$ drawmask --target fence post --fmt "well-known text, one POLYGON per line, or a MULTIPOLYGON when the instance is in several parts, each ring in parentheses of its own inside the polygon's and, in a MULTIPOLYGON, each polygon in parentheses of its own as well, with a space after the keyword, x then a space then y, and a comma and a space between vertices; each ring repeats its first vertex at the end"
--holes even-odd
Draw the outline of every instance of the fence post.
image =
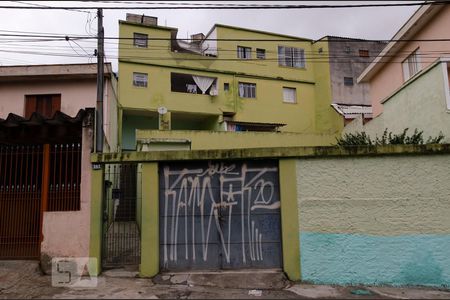
POLYGON ((103 206, 104 187, 104 166, 97 165, 97 167, 92 169, 91 182, 91 222, 90 243, 89 254, 91 258, 96 258, 97 265, 93 266, 94 265, 89 266, 93 272, 89 275, 95 276, 99 275, 101 271, 102 228, 103 222, 103 211, 102 204, 103 206))
MULTIPOLYGON (((40 220, 40 236, 39 244, 40 246, 44 239, 43 232, 43 226, 44 212, 47 211, 48 205, 49 183, 50 161, 50 144, 44 144, 43 146, 42 163, 43 161, 42 168, 42 174, 41 193, 41 197, 40 220)), ((39 249, 40 252, 41 245, 39 249)))
POLYGON ((142 184, 142 190, 141 229, 141 253, 140 276, 143 277, 153 277, 159 273, 159 190, 158 167, 158 163, 142 163, 142 180, 146 180, 142 184))

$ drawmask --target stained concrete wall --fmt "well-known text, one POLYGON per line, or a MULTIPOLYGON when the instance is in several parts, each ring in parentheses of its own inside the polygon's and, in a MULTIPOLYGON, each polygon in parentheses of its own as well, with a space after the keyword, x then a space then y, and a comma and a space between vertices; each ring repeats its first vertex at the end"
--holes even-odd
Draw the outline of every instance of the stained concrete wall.
POLYGON ((297 190, 299 211, 301 272, 302 280, 311 282, 332 284, 413 285, 450 286, 450 187, 447 182, 450 175, 450 155, 411 156, 390 156, 301 158, 297 160, 297 190))
POLYGON ((357 119, 348 124, 344 129, 343 134, 363 131, 369 134, 373 138, 382 135, 385 128, 395 133, 401 133, 405 128, 409 128, 410 135, 416 129, 424 131, 424 137, 438 136, 441 131, 445 136, 445 142, 450 142, 450 114, 447 106, 450 101, 447 62, 440 62, 431 66, 415 79, 411 81, 393 94, 384 103, 384 112, 380 115, 364 125, 361 119, 357 119))
POLYGON ((386 45, 387 43, 362 40, 334 37, 328 37, 329 48, 330 72, 331 77, 332 103, 359 105, 371 105, 369 95, 369 84, 365 83, 361 83, 357 84, 357 78, 369 64, 380 52, 386 45), (350 86, 344 86, 344 77, 348 77, 353 78, 354 85, 350 86), (369 57, 363 57, 359 56, 359 50, 369 50, 369 57))

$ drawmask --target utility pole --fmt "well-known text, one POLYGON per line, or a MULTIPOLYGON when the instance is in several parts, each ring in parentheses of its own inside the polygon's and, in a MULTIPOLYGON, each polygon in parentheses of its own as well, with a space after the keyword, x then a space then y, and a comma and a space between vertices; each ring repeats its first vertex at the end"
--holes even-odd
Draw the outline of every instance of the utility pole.
POLYGON ((98 42, 97 53, 97 92, 96 115, 96 132, 95 136, 96 144, 96 152, 103 152, 103 142, 104 138, 103 127, 103 107, 104 85, 104 39, 103 16, 103 11, 101 8, 97 10, 98 28, 98 33, 97 38, 98 42))

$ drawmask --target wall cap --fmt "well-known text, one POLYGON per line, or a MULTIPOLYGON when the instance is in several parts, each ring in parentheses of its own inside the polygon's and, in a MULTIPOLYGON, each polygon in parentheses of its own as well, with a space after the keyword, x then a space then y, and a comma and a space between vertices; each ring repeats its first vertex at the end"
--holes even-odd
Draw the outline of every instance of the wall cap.
POLYGON ((186 160, 212 160, 235 159, 255 159, 272 158, 276 159, 289 158, 310 158, 343 157, 377 156, 390 155, 415 155, 450 154, 450 144, 429 144, 425 145, 397 145, 375 146, 353 146, 341 147, 337 146, 317 147, 287 147, 265 148, 230 149, 220 150, 187 150, 165 151, 143 152, 100 153, 91 154, 91 163, 98 163, 135 162, 179 161, 186 160))

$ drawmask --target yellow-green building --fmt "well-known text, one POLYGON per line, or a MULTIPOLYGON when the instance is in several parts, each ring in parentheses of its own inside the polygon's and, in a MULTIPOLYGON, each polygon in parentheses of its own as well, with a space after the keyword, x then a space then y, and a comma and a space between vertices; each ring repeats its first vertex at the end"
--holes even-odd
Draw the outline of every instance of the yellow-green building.
POLYGON ((136 148, 136 129, 151 129, 233 131, 246 131, 285 132, 303 134, 309 139, 311 135, 329 136, 323 144, 328 144, 342 131, 343 121, 331 106, 331 88, 326 43, 315 43, 311 40, 278 34, 217 24, 205 35, 201 34, 192 35, 190 41, 177 38, 177 28, 158 26, 156 18, 129 14, 126 21, 119 21, 119 88, 121 144, 124 150, 136 148))

